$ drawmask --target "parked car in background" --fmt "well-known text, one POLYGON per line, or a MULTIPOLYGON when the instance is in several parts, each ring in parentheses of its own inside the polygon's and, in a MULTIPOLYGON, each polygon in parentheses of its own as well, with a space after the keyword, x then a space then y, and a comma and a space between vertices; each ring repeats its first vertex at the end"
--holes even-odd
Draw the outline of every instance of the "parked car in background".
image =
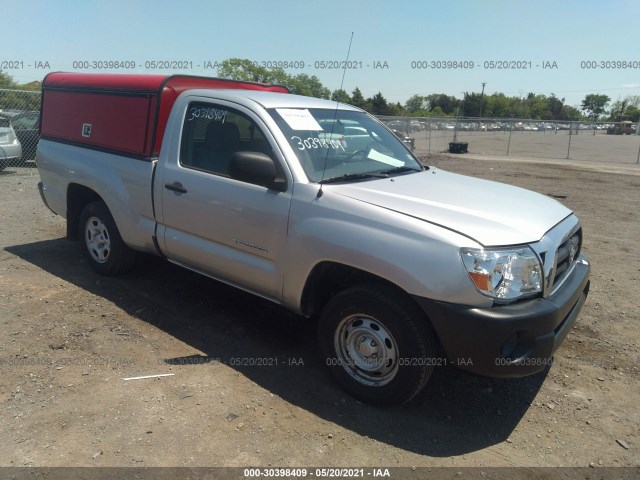
POLYGON ((36 149, 39 138, 39 123, 40 115, 38 111, 24 111, 16 114, 12 114, 11 119, 11 125, 18 139, 22 146, 22 159, 23 161, 35 159, 36 149))
POLYGON ((4 112, 0 112, 0 170, 4 169, 11 161, 15 161, 21 158, 22 154, 22 146, 11 124, 11 118, 4 112))
POLYGON ((398 138, 402 140, 403 143, 409 147, 411 151, 414 151, 415 147, 415 139, 411 137, 410 137, 402 132, 394 129, 392 129, 392 131, 398 138))

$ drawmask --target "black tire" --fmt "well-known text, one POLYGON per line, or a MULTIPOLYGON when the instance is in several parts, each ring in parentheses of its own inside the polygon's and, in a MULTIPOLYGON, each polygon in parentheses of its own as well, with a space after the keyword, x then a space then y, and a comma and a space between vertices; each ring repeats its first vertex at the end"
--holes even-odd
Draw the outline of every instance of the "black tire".
POLYGON ((326 364, 336 382, 350 395, 366 403, 384 406, 413 403, 418 400, 434 369, 436 350, 436 340, 427 325, 427 319, 415 304, 399 290, 380 285, 362 285, 345 290, 328 302, 321 315, 318 328, 318 341, 326 364))
POLYGON ((95 201, 88 204, 83 208, 79 221, 79 236, 83 250, 92 266, 98 272, 106 276, 116 275, 128 272, 133 268, 135 261, 135 251, 131 250, 123 241, 113 218, 107 206, 101 201, 95 201))

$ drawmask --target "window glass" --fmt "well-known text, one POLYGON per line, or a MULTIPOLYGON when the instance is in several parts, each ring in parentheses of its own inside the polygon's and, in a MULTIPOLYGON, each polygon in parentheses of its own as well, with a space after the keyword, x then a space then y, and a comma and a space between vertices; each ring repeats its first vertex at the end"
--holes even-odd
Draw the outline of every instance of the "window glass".
POLYGON ((368 180, 391 175, 403 175, 422 171, 422 166, 397 136, 379 122, 365 112, 335 109, 287 109, 277 108, 268 111, 283 132, 310 180, 316 182, 368 180))
POLYGON ((230 162, 234 153, 240 151, 261 152, 273 157, 271 147, 260 128, 246 115, 227 107, 208 103, 193 103, 188 106, 184 127, 181 157, 181 165, 221 175, 228 176, 230 162))
POLYGON ((19 116, 12 119, 12 126, 17 130, 32 130, 38 128, 38 124, 39 116, 36 114, 27 114, 19 116))

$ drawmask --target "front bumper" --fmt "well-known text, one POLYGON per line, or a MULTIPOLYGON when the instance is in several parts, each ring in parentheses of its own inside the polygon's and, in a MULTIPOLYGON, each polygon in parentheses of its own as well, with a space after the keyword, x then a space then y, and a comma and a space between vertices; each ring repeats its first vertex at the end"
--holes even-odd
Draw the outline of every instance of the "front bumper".
POLYGON ((478 308, 435 301, 419 297, 414 297, 428 316, 446 354, 447 362, 474 373, 495 377, 517 377, 529 375, 543 370, 552 363, 552 356, 571 329, 588 295, 590 268, 587 258, 581 255, 569 277, 565 279, 564 284, 551 297, 533 299, 509 305, 499 305, 488 308, 478 308))

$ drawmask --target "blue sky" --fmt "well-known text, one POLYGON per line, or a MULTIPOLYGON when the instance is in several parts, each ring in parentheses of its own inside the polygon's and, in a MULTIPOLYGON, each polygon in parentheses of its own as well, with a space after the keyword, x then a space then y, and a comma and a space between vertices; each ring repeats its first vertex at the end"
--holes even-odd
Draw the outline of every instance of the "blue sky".
POLYGON ((305 69, 287 69, 287 73, 316 75, 331 91, 341 86, 342 70, 316 68, 316 62, 345 60, 352 31, 354 35, 350 58, 359 68, 346 71, 344 89, 351 92, 357 85, 367 98, 380 91, 390 101, 402 103, 413 94, 445 93, 461 98, 464 92, 479 92, 486 81, 485 93, 502 92, 508 95, 524 96, 529 92, 556 95, 577 107, 587 93, 603 93, 614 99, 640 94, 640 2, 636 0, 595 1, 431 0, 315 0, 227 1, 69 0, 0 0, 3 18, 0 39, 0 67, 20 83, 41 79, 49 71, 103 71, 95 69, 74 69, 74 62, 133 61, 136 69, 110 71, 126 73, 182 73, 215 76, 218 72, 203 67, 234 56, 258 61, 303 61, 305 69), (474 62, 474 69, 412 68, 412 62, 474 62), (184 70, 154 70, 145 68, 145 61, 181 60, 188 62, 184 70), (583 68, 586 61, 635 61, 635 68, 583 68), (518 70, 489 68, 489 62, 519 62, 531 68, 518 70))

